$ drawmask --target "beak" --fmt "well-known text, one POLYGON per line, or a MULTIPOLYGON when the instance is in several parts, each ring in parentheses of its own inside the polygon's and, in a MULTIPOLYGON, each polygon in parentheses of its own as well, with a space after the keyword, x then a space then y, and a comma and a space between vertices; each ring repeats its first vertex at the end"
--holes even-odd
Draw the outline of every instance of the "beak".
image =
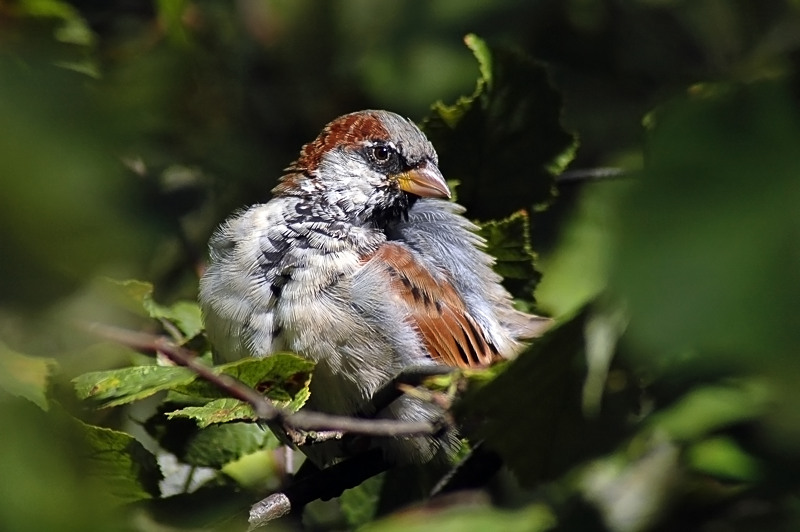
POLYGON ((447 198, 451 198, 451 193, 442 175, 437 166, 431 163, 423 163, 422 165, 407 171, 395 175, 400 189, 420 197, 447 198))

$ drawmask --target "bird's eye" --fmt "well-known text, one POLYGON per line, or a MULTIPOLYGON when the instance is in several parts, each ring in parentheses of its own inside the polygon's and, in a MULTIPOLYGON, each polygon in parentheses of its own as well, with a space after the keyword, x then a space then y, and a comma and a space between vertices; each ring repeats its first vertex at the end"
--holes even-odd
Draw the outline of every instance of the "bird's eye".
POLYGON ((392 150, 388 146, 382 145, 378 145, 370 147, 370 156, 375 162, 380 164, 388 162, 390 159, 392 154, 392 150))

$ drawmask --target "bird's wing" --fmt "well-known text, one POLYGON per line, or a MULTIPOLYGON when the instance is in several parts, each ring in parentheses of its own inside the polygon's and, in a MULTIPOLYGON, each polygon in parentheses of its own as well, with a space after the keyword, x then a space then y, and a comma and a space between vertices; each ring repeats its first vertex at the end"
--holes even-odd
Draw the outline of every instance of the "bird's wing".
POLYGON ((485 367, 500 357, 496 348, 488 339, 453 286, 445 276, 435 275, 422 263, 408 247, 396 242, 389 242, 382 245, 371 255, 365 258, 369 266, 380 269, 385 273, 388 282, 387 289, 390 296, 404 309, 406 318, 417 330, 431 358, 438 363, 463 368, 485 367))
POLYGON ((442 271, 447 272, 448 279, 473 318, 481 327, 489 342, 496 347, 503 358, 512 358, 523 346, 523 341, 538 337, 551 326, 551 319, 520 312, 514 309, 511 297, 501 284, 502 278, 492 270, 494 259, 483 250, 485 243, 476 233, 478 228, 462 215, 464 208, 456 204, 436 199, 423 198, 417 201, 411 209, 407 220, 400 220, 389 229, 390 240, 403 242, 427 263, 436 265, 442 271))

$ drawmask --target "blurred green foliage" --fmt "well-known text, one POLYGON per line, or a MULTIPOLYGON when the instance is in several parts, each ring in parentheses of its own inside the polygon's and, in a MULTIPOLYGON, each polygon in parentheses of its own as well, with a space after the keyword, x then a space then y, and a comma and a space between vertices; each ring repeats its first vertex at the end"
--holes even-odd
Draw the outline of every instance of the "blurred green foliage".
MULTIPOLYGON (((283 169, 330 118, 360 108, 388 108, 425 123, 467 212, 479 220, 511 288, 526 308, 534 305, 557 318, 559 327, 517 359, 481 378, 467 378, 466 393, 454 410, 468 435, 502 457, 507 469, 480 490, 386 514, 408 497, 386 479, 373 480, 329 504, 310 505, 303 524, 313 529, 367 524, 369 530, 511 529, 528 530, 791 530, 800 526, 800 367, 795 356, 800 342, 800 112, 800 3, 794 0, 545 0, 372 2, 367 0, 191 0, 130 2, 123 0, 0 0, 0 425, 0 527, 4 530, 242 530, 248 506, 285 474, 271 435, 250 423, 199 424, 164 415, 178 410, 206 421, 237 407, 195 389, 178 402, 180 378, 149 390, 143 372, 173 373, 152 358, 91 339, 75 323, 89 320, 164 332, 189 348, 205 351, 194 299, 209 233, 232 210, 266 198, 283 169), (108 392, 125 406, 98 410, 74 397, 74 377, 84 398, 108 392), (121 378, 130 386, 103 388, 99 376, 121 378), (595 179, 605 166, 624 170, 617 178, 595 179), (147 280, 110 285, 103 277, 147 280)), ((289 364, 285 377, 309 371, 289 364)), ((274 523, 278 530, 301 524, 290 520, 274 523)))

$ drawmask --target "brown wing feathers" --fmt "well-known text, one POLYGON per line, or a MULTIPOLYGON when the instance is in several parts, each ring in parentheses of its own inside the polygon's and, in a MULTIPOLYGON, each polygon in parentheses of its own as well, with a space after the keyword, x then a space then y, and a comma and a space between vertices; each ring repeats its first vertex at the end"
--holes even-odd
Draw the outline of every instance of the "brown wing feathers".
POLYGON ((381 261, 390 278, 390 289, 406 306, 411 320, 419 332, 431 357, 438 362, 455 367, 468 368, 485 367, 500 357, 497 350, 486 338, 458 294, 448 281, 435 279, 419 262, 407 248, 395 243, 383 244, 369 259, 381 261))

